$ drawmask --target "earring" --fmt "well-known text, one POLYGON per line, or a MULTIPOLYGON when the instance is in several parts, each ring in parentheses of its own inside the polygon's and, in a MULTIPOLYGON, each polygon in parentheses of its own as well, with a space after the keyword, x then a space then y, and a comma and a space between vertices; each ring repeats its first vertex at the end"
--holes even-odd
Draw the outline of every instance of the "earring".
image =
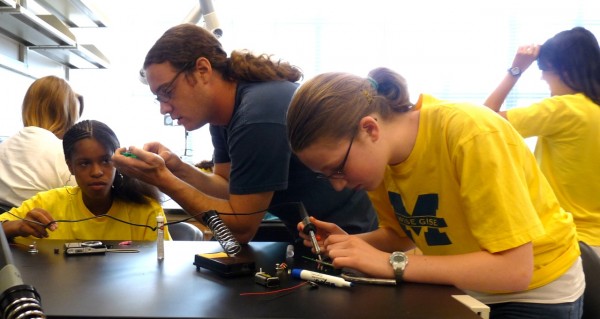
POLYGON ((69 189, 72 187, 68 185, 71 180, 71 176, 72 176, 74 175, 70 175, 67 181, 66 181, 64 186, 63 186, 68 194, 72 195, 76 195, 77 193, 77 191, 74 192, 76 193, 71 193, 69 189))
POLYGON ((71 177, 74 175, 71 174, 68 179, 64 184, 64 186, 67 186, 71 180, 71 177))
POLYGON ((123 183, 124 177, 122 173, 118 171, 116 171, 116 175, 112 185, 112 189, 117 189, 121 187, 123 183))

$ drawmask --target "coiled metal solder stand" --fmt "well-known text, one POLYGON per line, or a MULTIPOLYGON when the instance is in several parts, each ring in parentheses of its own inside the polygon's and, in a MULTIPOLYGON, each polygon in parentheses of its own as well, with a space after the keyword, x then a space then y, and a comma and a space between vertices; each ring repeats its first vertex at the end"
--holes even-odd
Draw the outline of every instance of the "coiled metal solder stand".
POLYGON ((217 212, 214 209, 205 213, 202 217, 202 221, 210 228, 213 233, 213 237, 217 240, 222 247, 224 249, 228 256, 234 256, 238 254, 242 249, 240 244, 237 240, 233 235, 230 230, 219 217, 217 212))
POLYGON ((2 227, 0 227, 0 297, 0 318, 7 319, 14 319, 21 318, 25 319, 38 318, 46 318, 41 306, 40 296, 33 286, 29 285, 23 284, 20 273, 13 263, 12 256, 5 234, 2 227))

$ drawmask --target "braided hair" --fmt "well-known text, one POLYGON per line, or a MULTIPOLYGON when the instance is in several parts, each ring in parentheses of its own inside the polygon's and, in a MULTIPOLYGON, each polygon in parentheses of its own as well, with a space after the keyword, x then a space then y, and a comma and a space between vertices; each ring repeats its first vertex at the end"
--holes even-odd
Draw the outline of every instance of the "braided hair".
MULTIPOLYGON (((66 162, 74 155, 76 143, 84 139, 94 139, 104 146, 109 152, 114 153, 116 149, 120 147, 120 143, 116 135, 112 129, 102 122, 94 120, 85 120, 74 124, 65 134, 63 140, 63 149, 66 162)), ((112 192, 115 197, 127 201, 143 204, 149 203, 148 197, 156 200, 160 200, 160 196, 156 187, 150 185, 128 176, 117 173, 113 183, 112 192)))

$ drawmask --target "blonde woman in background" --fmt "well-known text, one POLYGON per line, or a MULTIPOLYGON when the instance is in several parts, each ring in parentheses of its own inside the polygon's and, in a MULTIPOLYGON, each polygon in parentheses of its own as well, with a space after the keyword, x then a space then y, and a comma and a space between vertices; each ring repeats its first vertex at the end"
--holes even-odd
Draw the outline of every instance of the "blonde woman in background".
POLYGON ((79 119, 82 108, 78 96, 64 79, 54 76, 46 76, 34 81, 25 94, 22 106, 22 119, 24 127, 18 132, 0 144, 0 205, 10 207, 20 206, 23 201, 33 196, 39 192, 63 186, 76 184, 65 163, 62 147, 62 138, 66 131, 79 119))

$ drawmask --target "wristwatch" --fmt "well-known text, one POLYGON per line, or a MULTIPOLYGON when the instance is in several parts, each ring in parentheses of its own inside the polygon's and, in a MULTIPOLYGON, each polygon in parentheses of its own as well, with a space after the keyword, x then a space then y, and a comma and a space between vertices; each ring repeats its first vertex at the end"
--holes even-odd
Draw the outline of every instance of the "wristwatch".
POLYGON ((517 77, 521 75, 522 74, 522 70, 518 67, 514 66, 516 67, 512 67, 507 70, 512 76, 517 77))
POLYGON ((396 283, 398 284, 402 282, 403 281, 403 277, 404 271, 408 263, 408 258, 405 253, 398 251, 392 253, 389 259, 391 265, 394 271, 395 275, 396 283))

